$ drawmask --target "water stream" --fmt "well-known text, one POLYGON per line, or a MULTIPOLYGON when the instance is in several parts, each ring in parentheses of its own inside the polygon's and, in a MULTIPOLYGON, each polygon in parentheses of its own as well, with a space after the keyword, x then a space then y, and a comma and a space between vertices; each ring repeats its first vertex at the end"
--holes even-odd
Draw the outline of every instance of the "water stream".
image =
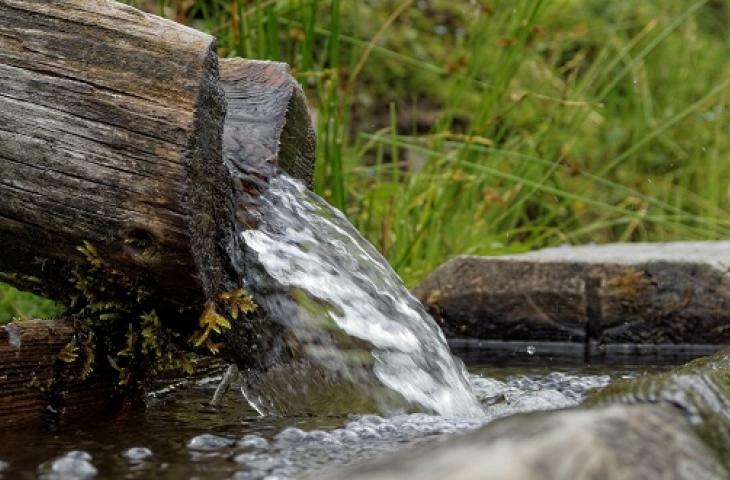
POLYGON ((634 376, 637 371, 596 372, 564 371, 546 367, 536 372, 472 369, 470 374, 459 359, 453 358, 441 329, 405 287, 383 257, 355 229, 343 215, 297 181, 282 175, 257 183, 240 218, 240 233, 233 246, 235 264, 243 284, 259 306, 254 316, 238 322, 225 334, 242 349, 240 388, 244 397, 229 394, 218 409, 209 405, 218 377, 151 394, 147 399, 147 409, 125 412, 109 420, 67 426, 57 434, 33 430, 0 432, 0 480, 15 478, 74 479, 97 478, 128 478, 269 479, 316 478, 319 470, 362 460, 410 444, 424 442, 476 428, 495 419, 521 412, 576 406, 590 389, 606 386, 612 378, 634 376))
POLYGON ((411 295, 384 258, 362 237, 341 212, 332 207, 296 180, 281 174, 270 179, 256 197, 254 228, 245 229, 241 232, 246 257, 241 260, 244 285, 267 316, 266 322, 275 322, 283 328, 276 335, 287 339, 285 363, 272 362, 266 369, 248 371, 245 396, 262 412, 285 413, 299 412, 303 404, 319 412, 376 412, 392 415, 416 410, 448 417, 482 417, 483 412, 470 387, 466 370, 461 361, 452 357, 443 333, 417 300, 411 295))

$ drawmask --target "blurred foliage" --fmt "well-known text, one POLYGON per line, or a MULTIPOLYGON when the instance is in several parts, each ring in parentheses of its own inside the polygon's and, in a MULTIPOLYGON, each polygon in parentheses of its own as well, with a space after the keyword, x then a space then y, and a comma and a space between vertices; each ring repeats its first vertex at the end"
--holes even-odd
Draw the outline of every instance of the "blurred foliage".
POLYGON ((129 2, 217 36, 221 55, 287 61, 308 93, 318 132, 316 190, 337 207, 379 248, 411 286, 446 259, 458 254, 490 255, 523 251, 563 243, 726 238, 730 232, 730 113, 730 6, 723 0, 649 0, 640 2, 593 0, 184 0, 129 2))

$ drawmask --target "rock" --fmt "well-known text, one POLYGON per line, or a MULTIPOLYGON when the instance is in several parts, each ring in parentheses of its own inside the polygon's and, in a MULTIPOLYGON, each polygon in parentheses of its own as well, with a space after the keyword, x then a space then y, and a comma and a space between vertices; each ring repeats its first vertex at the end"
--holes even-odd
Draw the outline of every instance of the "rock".
POLYGON ((727 479, 730 465, 730 353, 725 353, 697 360, 670 372, 642 376, 612 384, 592 396, 580 407, 553 412, 522 414, 495 421, 474 432, 415 447, 380 460, 317 476, 326 480, 338 478, 378 480, 437 479, 462 480, 492 479, 497 480, 543 480, 574 479, 578 480, 685 479, 727 479))
POLYGON ((520 255, 497 257, 458 257, 444 264, 414 290, 414 294, 421 300, 451 338, 473 338, 489 340, 584 342, 602 344, 680 344, 713 345, 729 343, 730 336, 730 242, 663 243, 661 244, 613 244, 609 245, 553 248, 520 255))
POLYGON ((351 480, 443 480, 475 480, 488 478, 492 480, 571 480, 688 479, 725 479, 727 474, 709 449, 695 435, 688 421, 676 410, 668 406, 639 405, 635 406, 613 405, 590 410, 569 410, 557 412, 520 415, 500 420, 472 433, 402 451, 395 455, 316 477, 325 480, 345 478, 351 480))

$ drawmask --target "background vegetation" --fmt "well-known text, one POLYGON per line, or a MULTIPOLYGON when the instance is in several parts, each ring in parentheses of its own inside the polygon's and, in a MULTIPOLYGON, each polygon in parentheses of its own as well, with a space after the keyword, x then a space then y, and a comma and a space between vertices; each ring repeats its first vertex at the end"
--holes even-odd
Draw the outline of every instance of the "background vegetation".
MULTIPOLYGON (((286 61, 308 92, 319 136, 316 191, 344 211, 412 286, 444 260, 458 254, 495 255, 566 243, 727 238, 730 231, 730 113, 730 8, 725 0, 654 0, 641 2, 593 0, 164 0, 128 2, 218 36, 221 56, 238 56, 286 61)), ((8 289, 0 289, 0 318, 47 313, 35 300, 8 289)))

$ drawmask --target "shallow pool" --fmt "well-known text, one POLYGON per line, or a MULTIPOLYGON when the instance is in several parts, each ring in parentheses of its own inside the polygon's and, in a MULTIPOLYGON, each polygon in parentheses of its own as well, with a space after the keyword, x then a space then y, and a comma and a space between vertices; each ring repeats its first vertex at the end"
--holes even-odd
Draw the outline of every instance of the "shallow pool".
POLYGON ((138 478, 257 479, 297 478, 314 474, 320 469, 359 461, 419 442, 430 441, 476 428, 497 418, 523 412, 561 408, 576 405, 590 389, 606 386, 612 379, 638 376, 646 370, 640 367, 612 367, 608 370, 597 368, 551 366, 546 367, 494 368, 470 367, 472 385, 487 414, 481 419, 446 418, 420 414, 407 414, 386 418, 370 415, 352 415, 348 417, 261 417, 248 407, 235 390, 229 393, 223 406, 217 410, 207 405, 219 379, 213 378, 156 392, 148 397, 146 409, 123 412, 117 417, 67 425, 61 432, 53 434, 40 430, 26 429, 0 432, 0 479, 43 478, 55 479, 88 478, 134 479, 138 478))

